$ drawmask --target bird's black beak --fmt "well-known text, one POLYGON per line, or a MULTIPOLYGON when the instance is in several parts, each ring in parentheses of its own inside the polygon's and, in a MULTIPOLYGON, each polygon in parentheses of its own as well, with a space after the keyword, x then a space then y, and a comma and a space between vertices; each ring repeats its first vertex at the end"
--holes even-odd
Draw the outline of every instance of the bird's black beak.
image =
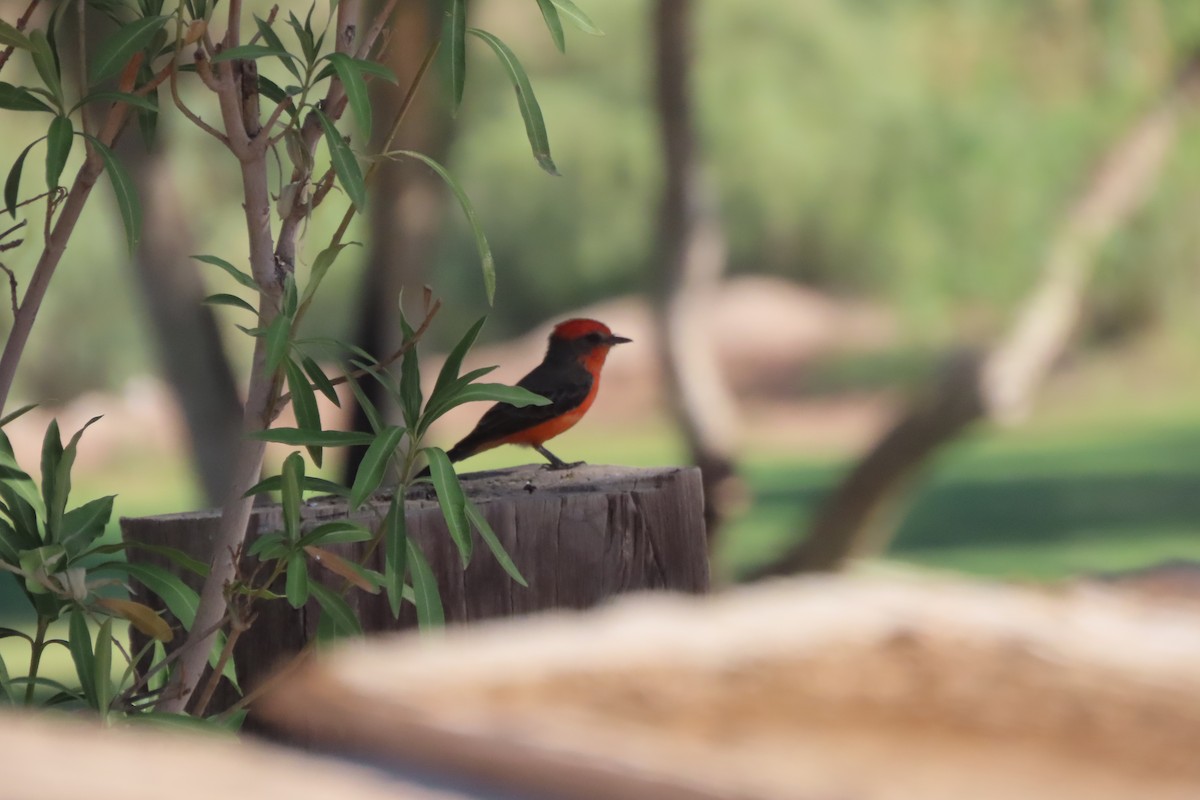
POLYGON ((628 338, 616 335, 610 335, 607 340, 608 346, 613 346, 624 343, 630 343, 632 340, 628 338))

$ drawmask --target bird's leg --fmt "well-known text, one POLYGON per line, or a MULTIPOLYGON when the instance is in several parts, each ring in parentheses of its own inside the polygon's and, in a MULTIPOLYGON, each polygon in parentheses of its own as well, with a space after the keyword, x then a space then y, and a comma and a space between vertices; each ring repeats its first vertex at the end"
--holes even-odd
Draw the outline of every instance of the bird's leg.
POLYGON ((563 461, 542 445, 535 445, 533 448, 549 461, 548 469, 555 470, 567 469, 583 465, 583 461, 569 463, 563 461))

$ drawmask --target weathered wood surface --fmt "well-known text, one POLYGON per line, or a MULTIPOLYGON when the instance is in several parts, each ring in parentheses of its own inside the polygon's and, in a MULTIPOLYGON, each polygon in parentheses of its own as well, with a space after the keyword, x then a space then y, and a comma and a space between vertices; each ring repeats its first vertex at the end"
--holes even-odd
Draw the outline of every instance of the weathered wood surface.
MULTIPOLYGON (((464 622, 558 608, 587 608, 623 592, 653 588, 698 593, 709 587, 701 481, 696 468, 635 468, 587 465, 569 470, 549 471, 534 464, 510 469, 462 475, 463 489, 485 516, 529 584, 527 589, 512 581, 476 534, 472 561, 464 571, 430 486, 416 487, 405 503, 408 536, 423 550, 437 579, 448 622, 464 622)), ((318 614, 315 602, 297 612, 282 601, 260 603, 253 634, 240 641, 234 654, 244 686, 252 686, 285 655, 296 652, 314 635, 318 614)), ((219 511, 120 520, 127 541, 173 546, 201 560, 209 559, 219 511)), ((352 590, 346 596, 368 632, 415 627, 415 610, 406 603, 398 620, 392 617, 385 597, 352 590)), ((305 528, 347 516, 346 502, 334 496, 311 499, 301 513, 305 528)), ((248 542, 258 534, 282 529, 281 509, 276 504, 254 508, 248 542)), ((383 518, 390 498, 379 497, 350 517, 374 527, 383 518)), ((338 589, 343 581, 310 562, 310 576, 338 589)), ((329 547, 345 556, 360 559, 366 544, 329 547)), ((168 560, 135 549, 133 557, 171 568, 168 560)), ((382 547, 366 563, 382 571, 382 547)), ((232 696, 223 692, 214 699, 214 709, 232 701, 232 696)))
POLYGON ((761 800, 1012 800, 1019 797, 1070 800, 1193 800, 1200 796, 1200 610, 1093 586, 1047 590, 878 574, 766 583, 704 598, 635 596, 594 611, 498 621, 419 641, 410 635, 348 643, 324 653, 278 683, 259 707, 266 720, 309 742, 404 772, 415 762, 522 796, 577 800, 754 799, 761 800))
POLYGON ((218 800, 222 798, 249 798, 271 800, 461 800, 478 797, 447 788, 432 788, 413 782, 389 779, 375 771, 256 742, 239 742, 210 735, 155 729, 147 725, 141 729, 105 727, 92 717, 0 711, 0 764, 3 768, 0 795, 7 799, 68 800, 218 800))

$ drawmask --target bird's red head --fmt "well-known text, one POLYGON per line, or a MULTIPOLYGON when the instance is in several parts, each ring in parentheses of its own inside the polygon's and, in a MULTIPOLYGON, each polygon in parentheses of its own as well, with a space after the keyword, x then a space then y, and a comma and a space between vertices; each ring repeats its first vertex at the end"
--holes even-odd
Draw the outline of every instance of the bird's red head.
POLYGON ((590 319, 579 318, 567 320, 556 325, 550 337, 550 354, 560 355, 580 360, 593 372, 598 371, 603 364, 610 348, 618 344, 630 342, 628 338, 615 335, 604 323, 590 319))

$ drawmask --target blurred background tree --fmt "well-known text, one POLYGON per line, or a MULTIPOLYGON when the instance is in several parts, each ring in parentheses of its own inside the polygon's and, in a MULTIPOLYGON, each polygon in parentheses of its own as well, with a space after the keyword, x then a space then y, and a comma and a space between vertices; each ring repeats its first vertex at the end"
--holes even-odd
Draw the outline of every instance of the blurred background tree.
MULTIPOLYGON (((1154 103, 1200 35, 1200 6, 1169 0, 926 0, 892 4, 879 0, 749 0, 697 4, 695 24, 695 120, 728 243, 728 273, 778 275, 839 302, 866 302, 891 314, 897 324, 887 345, 865 356, 831 358, 776 381, 799 398, 919 385, 947 344, 995 341, 1037 276, 1047 246, 1096 157, 1154 103)), ((503 276, 486 336, 496 342, 529 330, 534 323, 601 299, 650 291, 657 269, 658 209, 664 178, 654 102, 652 17, 650 0, 610 0, 586 9, 607 36, 590 38, 568 28, 567 59, 560 57, 532 5, 518 15, 507 0, 474 0, 474 23, 495 31, 519 50, 539 95, 562 178, 548 184, 531 161, 504 75, 489 55, 472 49, 470 97, 454 121, 439 115, 435 95, 418 98, 411 134, 446 149, 449 165, 475 203, 503 276)), ((1160 185, 1147 206, 1102 250, 1079 338, 1082 358, 1153 340, 1138 362, 1188 388, 1184 366, 1196 355, 1200 233, 1191 219, 1200 196, 1200 144, 1193 119, 1185 118, 1160 185)), ((441 191, 421 188, 423 169, 404 163, 380 183, 371 222, 350 231, 365 247, 349 251, 329 279, 330 295, 308 321, 311 335, 381 337, 393 287, 434 275, 434 291, 447 299, 442 330, 459 330, 484 310, 475 287, 476 255, 470 232, 455 213, 440 219, 441 191), (428 204, 430 217, 421 231, 401 230, 390 224, 388 202, 428 204)), ((114 211, 97 205, 87 215, 21 373, 18 396, 66 401, 89 389, 116 390, 155 367, 138 331, 146 319, 136 306, 114 211)), ((753 531, 735 526, 728 563, 745 565, 790 539, 832 472, 828 452, 795 451, 789 477, 779 477, 783 438, 770 465, 748 457, 759 515, 753 531), (810 494, 788 494, 800 462, 810 494)), ((185 157, 167 167, 182 195, 213 190, 203 165, 210 144, 192 131, 162 131, 183 141, 185 157)), ((216 254, 235 237, 240 208, 191 222, 191 237, 216 254)), ((658 433, 653 445, 599 453, 629 461, 677 459, 681 448, 668 434, 658 433)), ((1090 407, 1156 391, 1154 381, 1113 381, 1111 393, 1090 395, 1090 407)), ((0 162, 10 164, 31 131, 14 131, 0 142, 0 162)), ((410 70, 424 51, 417 41, 396 49, 396 71, 410 70)), ((910 525, 930 526, 919 502, 897 545, 908 547, 910 525)), ((317 215, 312 236, 328 231, 337 221, 317 215)), ((19 274, 28 270, 19 253, 4 262, 19 274)), ((408 13, 430 13, 424 3, 412 3, 408 13)))

